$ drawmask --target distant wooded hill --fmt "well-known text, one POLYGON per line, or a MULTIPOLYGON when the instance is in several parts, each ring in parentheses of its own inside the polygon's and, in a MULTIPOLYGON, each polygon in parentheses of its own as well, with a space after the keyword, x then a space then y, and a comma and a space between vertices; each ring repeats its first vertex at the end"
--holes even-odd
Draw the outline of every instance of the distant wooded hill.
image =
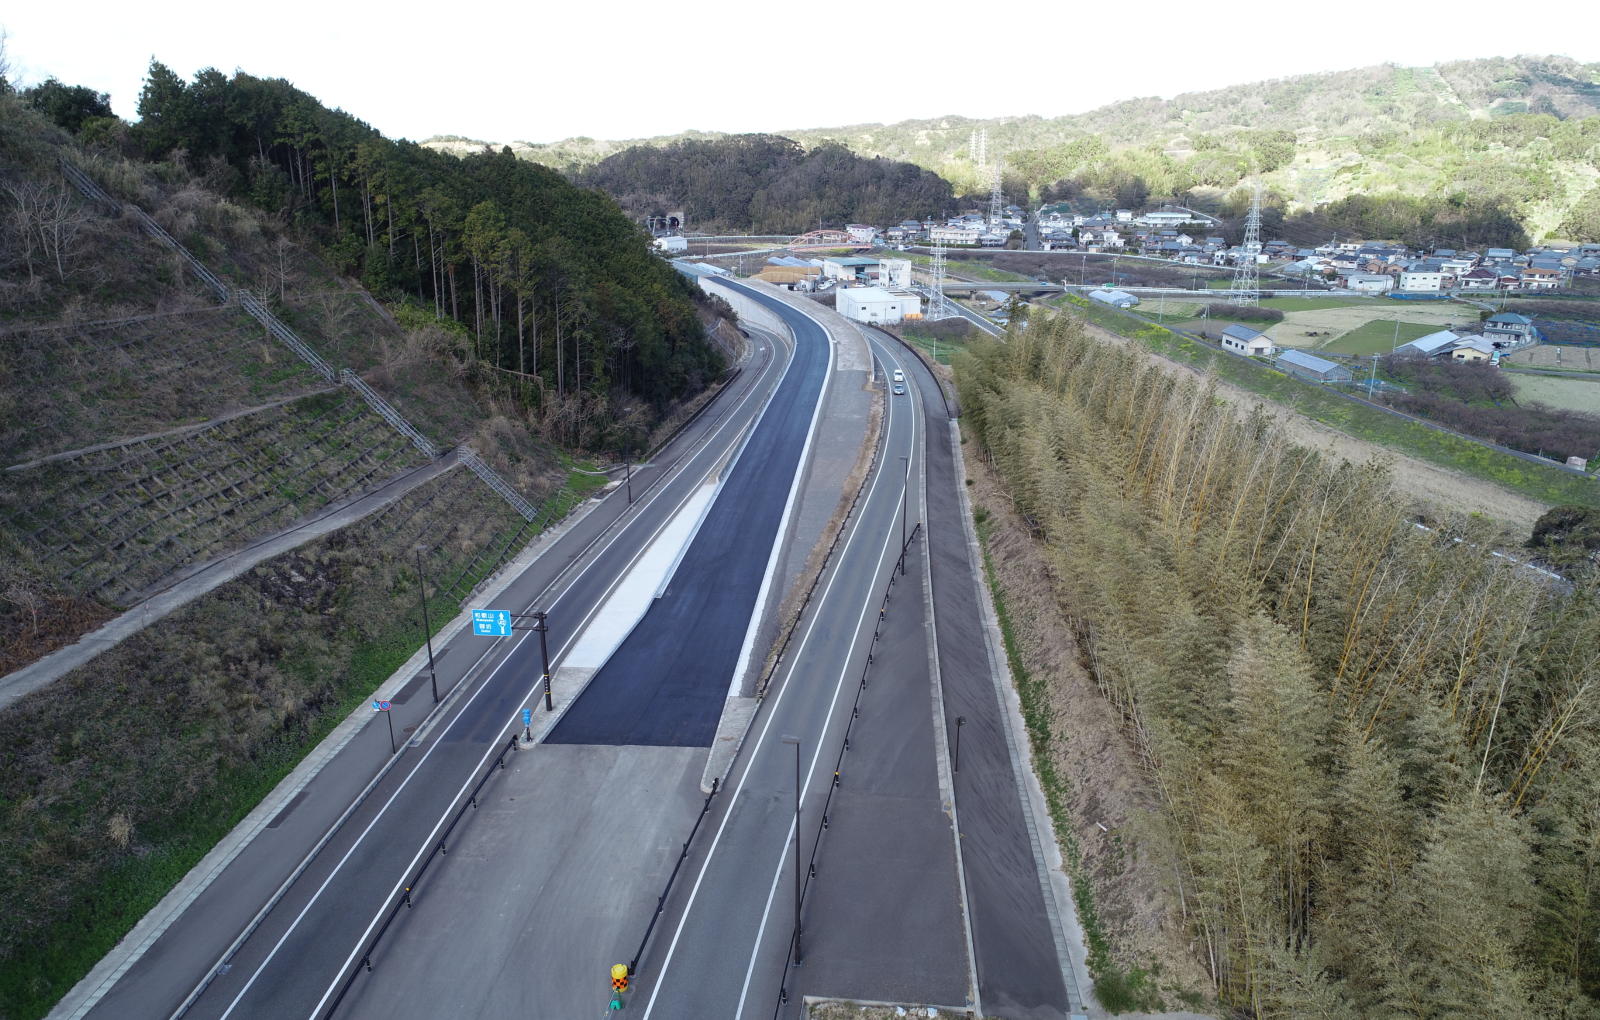
MULTIPOLYGON (((1422 68, 1381 65, 1340 72, 1299 76, 1174 97, 1132 99, 1078 115, 1050 118, 1032 116, 979 120, 955 117, 782 132, 806 148, 835 142, 862 156, 904 161, 938 173, 959 193, 985 189, 968 147, 974 130, 987 128, 990 152, 1004 156, 1009 198, 1083 197, 1091 203, 1128 206, 1173 196, 1213 208, 1224 207, 1238 184, 1258 167, 1277 204, 1304 211, 1354 196, 1415 198, 1453 222, 1471 218, 1514 223, 1531 238, 1600 239, 1600 66, 1554 56, 1450 62, 1422 68)), ((522 148, 520 155, 569 171, 586 167, 631 144, 583 138, 522 148)), ((660 147, 683 139, 676 136, 642 142, 660 147)))
POLYGON ((715 139, 675 141, 662 148, 645 144, 627 148, 576 174, 578 182, 603 189, 637 217, 682 208, 694 230, 793 233, 851 222, 883 223, 942 214, 952 207, 951 185, 935 173, 902 161, 858 156, 839 143, 823 142, 807 149, 786 138, 763 135, 742 135, 715 139))

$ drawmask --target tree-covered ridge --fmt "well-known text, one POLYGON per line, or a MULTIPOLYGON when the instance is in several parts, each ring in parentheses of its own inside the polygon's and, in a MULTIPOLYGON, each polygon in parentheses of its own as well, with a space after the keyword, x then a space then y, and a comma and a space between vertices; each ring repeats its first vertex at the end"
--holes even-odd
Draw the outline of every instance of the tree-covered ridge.
POLYGON ((130 129, 132 143, 152 158, 183 156, 191 165, 207 165, 209 182, 225 193, 282 215, 313 233, 336 263, 383 297, 410 301, 462 326, 469 356, 501 373, 561 440, 578 443, 630 441, 630 405, 642 400, 658 408, 701 387, 721 366, 721 358, 705 341, 692 287, 651 251, 647 238, 604 195, 574 186, 555 172, 504 151, 457 157, 404 141, 392 141, 347 113, 329 109, 285 81, 203 70, 189 83, 154 61, 139 106, 141 120, 130 129))
MULTIPOLYGON (((1197 203, 1216 202, 1257 167, 1280 204, 1307 211, 1354 196, 1393 197, 1453 208, 1447 220, 1509 218, 1530 237, 1600 238, 1600 67, 1555 56, 1454 62, 1418 68, 1387 65, 1281 79, 1174 97, 1130 99, 1082 114, 1052 118, 1035 116, 983 119, 949 117, 782 132, 805 147, 837 142, 859 155, 912 163, 942 175, 958 193, 984 192, 989 184, 969 152, 973 131, 986 129, 990 152, 1004 155, 1008 198, 1081 197, 1091 207, 1175 198, 1197 203)), ((532 157, 555 167, 582 164, 607 143, 576 139, 540 147, 532 157)))
POLYGON ((1358 467, 1291 444, 1266 414, 1242 417, 1202 380, 1168 374, 1135 351, 1097 341, 1064 316, 955 357, 967 421, 1041 549, 1062 626, 1074 635, 1082 667, 1115 713, 1118 740, 1144 765, 1139 777, 1158 808, 1125 835, 1132 856, 1169 883, 1168 919, 1183 931, 1230 1015, 1258 1017, 1596 1017, 1600 1007, 1600 582, 1590 569, 1563 585, 1487 553, 1466 521, 1438 532, 1419 531, 1380 467, 1358 467))
POLYGON ((786 138, 766 135, 740 135, 717 139, 685 139, 660 147, 638 145, 608 157, 578 176, 581 182, 603 189, 638 216, 678 209, 685 211, 689 225, 698 230, 794 233, 852 222, 886 223, 941 214, 951 206, 951 186, 937 175, 907 163, 881 158, 862 158, 837 143, 821 143, 809 150, 786 138))

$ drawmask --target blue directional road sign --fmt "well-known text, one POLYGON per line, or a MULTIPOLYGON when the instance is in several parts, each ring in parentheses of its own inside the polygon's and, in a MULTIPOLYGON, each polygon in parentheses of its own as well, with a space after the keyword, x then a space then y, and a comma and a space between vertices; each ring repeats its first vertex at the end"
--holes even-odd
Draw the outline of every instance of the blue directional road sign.
POLYGON ((526 707, 522 709, 522 721, 524 726, 527 727, 531 725, 532 709, 526 707))
POLYGON ((374 711, 386 712, 391 710, 391 702, 386 700, 376 700, 372 703, 374 711))
POLYGON ((501 610, 472 610, 474 635, 483 636, 510 636, 512 632, 512 621, 510 612, 501 610))

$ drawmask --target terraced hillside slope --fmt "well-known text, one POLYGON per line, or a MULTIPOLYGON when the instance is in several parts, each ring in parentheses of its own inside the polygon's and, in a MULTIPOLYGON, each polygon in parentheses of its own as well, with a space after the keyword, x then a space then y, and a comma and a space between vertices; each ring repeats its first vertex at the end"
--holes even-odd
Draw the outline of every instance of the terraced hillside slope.
MULTIPOLYGON (((274 535, 310 534, 304 525, 360 497, 381 493, 351 522, 252 567, 0 711, 0 1017, 41 1017, 272 785, 424 642, 423 603, 435 628, 454 616, 476 585, 602 483, 520 399, 539 379, 511 380, 475 355, 487 345, 435 309, 384 303, 324 262, 316 232, 217 194, 218 163, 193 173, 181 152, 163 161, 143 161, 125 135, 118 149, 87 147, 2 92, 0 99, 0 429, 0 676, 14 673, 216 560, 274 535)), ((658 401, 615 398, 640 436, 665 426, 698 391, 677 379, 658 401)), ((663 296, 662 314, 683 312, 663 296)))

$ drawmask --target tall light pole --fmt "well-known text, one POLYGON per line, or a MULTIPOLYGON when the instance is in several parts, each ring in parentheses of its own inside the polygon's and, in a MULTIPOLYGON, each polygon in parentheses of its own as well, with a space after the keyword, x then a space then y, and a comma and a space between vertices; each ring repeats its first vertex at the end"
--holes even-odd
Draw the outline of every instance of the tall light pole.
POLYGON ((540 644, 543 667, 542 684, 547 711, 553 711, 553 702, 547 640, 548 625, 546 611, 535 611, 532 615, 536 622, 534 629, 540 634, 540 644))
POLYGON ((801 904, 802 892, 800 858, 801 780, 801 751, 799 737, 784 734, 780 739, 783 744, 793 745, 795 749, 795 798, 794 849, 795 881, 794 964, 797 968, 803 962, 802 943, 801 904))
POLYGON ((627 492, 627 502, 630 507, 633 500, 631 489, 631 458, 626 461, 625 468, 627 492))
POLYGON ((424 624, 433 701, 436 705, 439 700, 433 652, 431 645, 431 624, 429 620, 426 596, 426 588, 423 571, 422 553, 423 547, 418 544, 414 549, 417 559, 419 587, 419 598, 421 605, 424 624))

